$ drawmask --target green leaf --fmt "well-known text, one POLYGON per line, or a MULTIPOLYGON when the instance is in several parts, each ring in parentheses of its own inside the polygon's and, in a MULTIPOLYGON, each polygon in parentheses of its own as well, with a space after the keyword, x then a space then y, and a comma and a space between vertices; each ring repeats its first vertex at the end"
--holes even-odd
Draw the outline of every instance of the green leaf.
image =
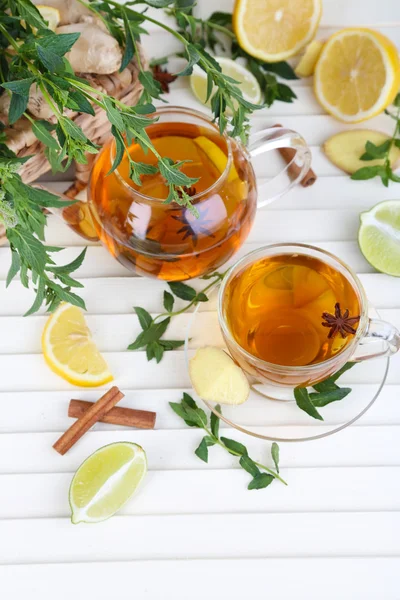
POLYGON ((10 124, 14 124, 21 117, 25 111, 29 100, 29 96, 23 96, 13 93, 11 99, 8 116, 8 120, 10 124))
POLYGON ((203 461, 207 463, 208 461, 208 447, 205 438, 203 438, 200 443, 197 449, 195 450, 195 454, 203 461))
POLYGON ((89 114, 95 117, 95 112, 91 104, 84 94, 77 90, 69 91, 69 95, 66 104, 67 107, 82 113, 89 114))
POLYGON ((209 300, 205 293, 201 292, 196 295, 196 302, 207 302, 209 300))
POLYGON ((332 391, 339 389, 339 385, 338 387, 331 378, 328 378, 328 379, 313 385, 313 389, 320 393, 324 393, 332 391))
POLYGON ((398 93, 395 98, 393 102, 393 105, 398 108, 400 108, 400 93, 398 93))
POLYGON ((162 93, 162 89, 160 83, 154 79, 153 75, 151 71, 140 71, 139 76, 139 80, 143 87, 146 92, 153 98, 159 98, 162 93))
POLYGON ((70 33, 62 34, 57 34, 53 32, 45 37, 40 39, 40 46, 50 51, 59 57, 63 57, 66 53, 70 51, 72 47, 81 35, 79 32, 70 33))
POLYGON ((148 329, 151 325, 153 321, 153 320, 149 312, 143 308, 139 307, 134 307, 135 313, 137 314, 140 325, 144 331, 145 330, 148 329))
POLYGON ((163 301, 163 305, 166 311, 168 312, 172 312, 173 308, 174 302, 175 301, 173 295, 168 292, 169 291, 164 291, 163 301))
POLYGON ((37 43, 36 46, 38 57, 43 66, 51 72, 55 72, 59 71, 63 69, 64 65, 62 58, 55 53, 51 50, 42 46, 37 43))
POLYGON ((235 454, 242 455, 246 455, 247 451, 246 447, 242 444, 231 439, 223 437, 220 438, 220 439, 230 452, 235 454))
POLYGON ((10 91, 14 94, 17 94, 23 96, 29 96, 30 87, 35 81, 35 77, 30 77, 26 78, 20 79, 2 83, 1 86, 10 91))
POLYGON ((297 406, 308 414, 312 417, 319 420, 323 420, 323 418, 318 412, 311 401, 310 397, 306 388, 298 387, 294 389, 294 395, 296 402, 297 406))
POLYGON ((382 171, 382 166, 380 165, 375 165, 377 166, 363 167, 361 168, 356 171, 351 175, 351 179, 354 180, 366 180, 371 179, 379 175, 382 171))
POLYGON ((193 300, 197 295, 197 293, 195 289, 181 282, 168 282, 169 287, 174 295, 181 299, 189 301, 193 300))
POLYGON ((369 141, 366 142, 365 146, 366 152, 359 158, 362 160, 372 160, 377 159, 384 158, 386 154, 389 150, 391 145, 391 140, 387 140, 378 146, 369 141))
POLYGON ((147 359, 150 360, 154 357, 157 363, 157 364, 161 361, 164 353, 164 349, 162 345, 161 347, 160 342, 154 341, 148 344, 146 348, 147 359), (152 358, 149 358, 150 354, 152 358))
POLYGON ((111 99, 107 97, 104 97, 103 100, 107 113, 107 117, 110 122, 115 128, 121 132, 125 130, 124 122, 123 118, 119 111, 114 105, 111 99))
POLYGON ((355 362, 348 362, 340 369, 328 379, 334 382, 338 380, 343 374, 354 367, 357 363, 355 362))
POLYGON ((257 477, 260 473, 259 469, 252 459, 246 454, 245 454, 243 455, 242 455, 239 461, 240 466, 250 474, 253 478, 257 477))
POLYGON ((261 473, 258 475, 249 483, 248 488, 249 490, 266 488, 267 486, 271 484, 274 479, 275 478, 271 475, 265 473, 261 473))
POLYGON ((194 409, 197 409, 198 407, 196 403, 192 397, 188 394, 185 392, 184 391, 182 401, 184 405, 188 406, 194 409))
POLYGON ((282 62, 273 63, 269 63, 263 62, 260 66, 266 71, 272 72, 281 77, 288 80, 294 80, 298 79, 298 78, 293 69, 287 62, 282 61, 282 62))
MULTIPOLYGON (((220 420, 218 416, 213 412, 211 412, 210 419, 210 425, 212 434, 217 438, 219 437, 219 432, 220 420)), ((220 414, 221 414, 221 407, 219 404, 215 406, 215 410, 220 414)))
POLYGON ((173 350, 182 346, 185 344, 185 340, 164 340, 164 339, 159 341, 159 343, 166 351, 173 350))
POLYGON ((271 448, 271 455, 276 468, 276 470, 279 474, 279 447, 277 443, 275 442, 273 442, 271 448))
POLYGON ((6 287, 8 287, 20 269, 21 264, 19 255, 16 251, 12 249, 11 258, 12 256, 11 265, 7 275, 6 283, 6 287))
POLYGON ((165 332, 170 322, 170 318, 169 317, 158 323, 152 323, 148 328, 141 332, 133 343, 128 346, 128 350, 136 350, 145 346, 151 342, 158 341, 165 332))
POLYGON ((114 125, 111 126, 111 132, 115 139, 115 156, 114 161, 110 169, 107 174, 107 176, 111 174, 119 165, 121 162, 125 152, 125 147, 123 139, 120 132, 118 130, 114 125))
POLYGON ((28 316, 38 311, 42 305, 45 299, 45 281, 43 277, 39 278, 39 284, 36 291, 36 296, 34 301, 32 305, 28 311, 24 314, 24 316, 28 316))
POLYGON ((199 422, 195 421, 192 421, 189 417, 187 413, 185 408, 179 403, 170 402, 169 404, 173 411, 180 417, 184 420, 187 425, 191 427, 201 428, 203 427, 197 423, 199 422))
POLYGON ((174 163, 171 159, 163 158, 158 160, 158 164, 161 175, 167 180, 167 182, 176 186, 190 186, 198 181, 198 179, 189 177, 181 171, 180 172, 179 167, 184 163, 174 163))
POLYGON ((44 123, 47 122, 40 120, 38 120, 33 123, 32 127, 32 131, 36 137, 38 139, 44 144, 50 148, 54 150, 59 150, 60 147, 56 139, 52 136, 47 127, 44 123))
POLYGON ((187 64, 184 69, 176 74, 179 76, 186 76, 192 74, 194 65, 198 63, 201 58, 201 56, 195 46, 191 45, 187 45, 185 49, 185 56, 188 60, 187 64))
POLYGON ((82 264, 87 252, 87 248, 85 248, 75 259, 68 264, 56 267, 49 267, 49 271, 53 272, 55 274, 62 274, 71 273, 77 270, 82 264))
POLYGON ((86 311, 86 308, 84 300, 74 293, 67 289, 63 288, 54 282, 49 280, 48 287, 55 291, 59 299, 61 300, 77 306, 86 311))
POLYGON ((42 16, 38 10, 33 4, 30 0, 16 0, 17 7, 20 13, 21 19, 25 19, 32 27, 40 28, 46 28, 46 24, 42 16))
POLYGON ((312 402, 315 407, 323 407, 333 402, 341 400, 347 396, 353 390, 350 388, 337 388, 337 389, 325 392, 319 393, 310 393, 309 396, 312 402))

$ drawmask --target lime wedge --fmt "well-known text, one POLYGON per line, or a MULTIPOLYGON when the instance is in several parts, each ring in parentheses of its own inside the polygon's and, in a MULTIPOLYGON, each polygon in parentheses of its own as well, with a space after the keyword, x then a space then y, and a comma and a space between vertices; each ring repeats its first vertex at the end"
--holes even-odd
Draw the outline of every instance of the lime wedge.
MULTIPOLYGON (((252 73, 240 64, 228 58, 222 57, 216 57, 215 59, 220 65, 223 74, 235 79, 239 83, 244 99, 258 105, 261 101, 261 90, 257 80, 252 73)), ((207 93, 207 78, 204 72, 199 67, 195 67, 190 78, 190 82, 192 90, 197 99, 205 105, 210 106, 210 100, 215 90, 215 86, 208 100, 206 103, 207 93)))
POLYGON ((400 200, 383 201, 374 207, 369 211, 360 214, 361 225, 360 226, 358 240, 361 251, 368 262, 377 270, 386 274, 400 277, 400 200))
POLYGON ((76 472, 70 486, 69 499, 72 512, 71 521, 75 524, 80 522, 91 523, 103 521, 115 514, 127 501, 137 489, 147 472, 147 463, 145 451, 137 444, 126 442, 119 442, 102 447, 86 459, 76 472))

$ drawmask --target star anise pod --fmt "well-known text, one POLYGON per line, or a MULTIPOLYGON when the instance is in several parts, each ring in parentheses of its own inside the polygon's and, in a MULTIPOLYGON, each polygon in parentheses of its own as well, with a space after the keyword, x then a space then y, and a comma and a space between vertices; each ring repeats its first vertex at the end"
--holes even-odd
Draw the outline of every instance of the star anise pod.
POLYGON ((343 313, 341 312, 340 303, 335 303, 335 314, 333 315, 325 311, 322 315, 324 322, 322 322, 322 326, 331 328, 327 338, 334 338, 339 333, 342 338, 346 338, 349 334, 355 334, 356 330, 353 326, 360 320, 360 316, 350 317, 348 308, 343 313))
POLYGON ((169 90, 169 84, 177 79, 177 75, 172 75, 174 74, 169 73, 167 69, 162 69, 161 65, 155 65, 152 69, 153 74, 153 78, 160 83, 163 92, 168 94, 169 90))
POLYGON ((177 193, 180 198, 184 197, 183 196, 182 190, 186 193, 189 197, 192 197, 197 194, 195 186, 189 186, 191 187, 186 186, 182 186, 182 189, 183 190, 179 189, 178 188, 177 193))

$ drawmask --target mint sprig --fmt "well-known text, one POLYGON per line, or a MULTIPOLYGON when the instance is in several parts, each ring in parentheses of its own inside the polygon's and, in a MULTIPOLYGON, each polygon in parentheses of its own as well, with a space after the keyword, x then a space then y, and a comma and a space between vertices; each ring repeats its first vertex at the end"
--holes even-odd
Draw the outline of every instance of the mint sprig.
POLYGON ((173 350, 182 346, 186 342, 183 340, 173 340, 161 339, 170 324, 171 318, 184 313, 201 302, 207 302, 209 299, 205 292, 209 291, 222 280, 225 274, 216 271, 201 278, 210 281, 204 289, 198 292, 192 287, 182 282, 169 282, 168 284, 171 291, 164 291, 163 302, 165 311, 153 318, 147 310, 141 307, 133 307, 138 317, 142 331, 128 347, 128 350, 133 350, 146 349, 146 354, 148 362, 154 358, 158 364, 161 361, 165 351, 173 350), (179 298, 188 302, 182 309, 174 311, 175 298, 179 298))
POLYGON ((392 137, 378 146, 367 140, 365 146, 365 152, 360 156, 360 160, 367 162, 378 159, 383 159, 383 164, 363 167, 354 172, 350 178, 354 180, 367 180, 375 177, 379 177, 385 187, 388 187, 390 181, 396 182, 400 182, 400 177, 393 172, 390 160, 390 152, 394 146, 400 149, 400 93, 398 93, 392 105, 398 110, 394 113, 386 109, 384 113, 391 117, 395 122, 395 127, 392 137))
POLYGON ((342 375, 356 364, 355 362, 348 362, 343 367, 330 377, 312 386, 315 392, 309 393, 306 387, 298 387, 294 389, 294 396, 298 407, 312 417, 319 420, 324 420, 317 409, 325 406, 333 402, 340 401, 351 393, 352 389, 347 387, 342 388, 335 383, 342 375))
MULTIPOLYGON (((169 402, 172 409, 179 417, 183 419, 188 426, 203 429, 206 434, 195 451, 196 456, 208 464, 209 455, 208 448, 217 445, 229 453, 234 456, 240 457, 239 464, 252 478, 248 486, 248 490, 266 488, 275 478, 285 485, 287 485, 286 481, 279 475, 279 448, 277 443, 273 443, 271 449, 271 456, 276 468, 276 471, 267 466, 253 460, 249 455, 246 446, 241 443, 229 438, 219 436, 219 419, 215 413, 211 413, 209 425, 207 416, 204 410, 198 407, 193 398, 185 392, 180 403, 169 402)), ((221 414, 221 407, 217 404, 216 411, 221 414)))

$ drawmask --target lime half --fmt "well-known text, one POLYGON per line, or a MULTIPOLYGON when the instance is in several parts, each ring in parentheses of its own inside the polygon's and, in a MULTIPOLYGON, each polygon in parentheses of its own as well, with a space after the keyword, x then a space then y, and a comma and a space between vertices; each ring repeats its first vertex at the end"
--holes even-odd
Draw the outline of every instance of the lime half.
MULTIPOLYGON (((251 72, 243 66, 229 58, 221 57, 214 58, 220 65, 223 74, 232 78, 238 82, 243 95, 244 99, 255 104, 261 103, 261 90, 257 80, 251 72)), ((194 94, 202 104, 210 106, 210 99, 206 103, 207 93, 207 78, 204 72, 199 67, 195 67, 190 78, 191 87, 194 94)), ((210 98, 211 98, 216 88, 214 85, 210 98)))
POLYGON ((400 200, 391 200, 382 202, 373 207, 370 211, 365 212, 360 215, 361 222, 358 239, 361 251, 366 259, 375 269, 386 274, 400 277, 400 200))
POLYGON ((137 444, 126 442, 119 442, 102 447, 93 454, 80 466, 71 483, 69 494, 69 500, 72 512, 71 521, 75 524, 80 522, 91 523, 103 521, 115 514, 127 501, 138 488, 147 472, 147 463, 145 451, 137 444))

